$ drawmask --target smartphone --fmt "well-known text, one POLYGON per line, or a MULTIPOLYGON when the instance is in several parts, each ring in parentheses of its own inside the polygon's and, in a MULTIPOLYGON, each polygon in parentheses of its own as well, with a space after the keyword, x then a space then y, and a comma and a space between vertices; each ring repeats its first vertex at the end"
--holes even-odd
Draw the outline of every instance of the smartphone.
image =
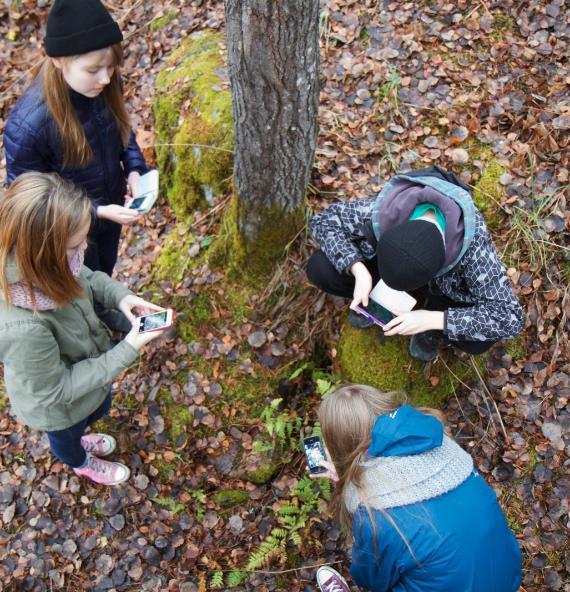
POLYGON ((310 473, 316 474, 323 473, 328 470, 324 467, 319 465, 320 462, 326 460, 326 456, 324 446, 320 437, 318 436, 306 436, 302 442, 310 473))
POLYGON ((168 328, 172 325, 174 318, 174 311, 171 309, 165 309, 165 310, 140 317, 139 333, 154 331, 168 328))
POLYGON ((139 177, 133 197, 134 199, 129 203, 128 208, 130 209, 134 209, 142 213, 146 213, 151 209, 158 198, 159 186, 159 172, 155 169, 139 177))
POLYGON ((395 317, 392 313, 380 305, 370 300, 367 307, 356 306, 355 310, 364 316, 370 321, 383 329, 387 323, 395 317))

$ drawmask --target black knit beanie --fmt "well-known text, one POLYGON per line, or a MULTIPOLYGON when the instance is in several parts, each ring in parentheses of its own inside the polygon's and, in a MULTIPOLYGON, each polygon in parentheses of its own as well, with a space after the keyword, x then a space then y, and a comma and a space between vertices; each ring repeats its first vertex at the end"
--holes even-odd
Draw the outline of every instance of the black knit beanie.
POLYGON ((403 223, 384 232, 379 239, 377 247, 377 259, 380 276, 388 286, 395 290, 406 291, 413 290, 425 285, 431 280, 442 267, 445 261, 445 250, 443 237, 434 223, 424 220, 411 220, 403 223))
POLYGON ((122 41, 123 36, 118 25, 99 0, 55 0, 48 16, 46 36, 44 40, 46 53, 51 57, 59 57, 84 54, 93 51, 111 46, 122 41))

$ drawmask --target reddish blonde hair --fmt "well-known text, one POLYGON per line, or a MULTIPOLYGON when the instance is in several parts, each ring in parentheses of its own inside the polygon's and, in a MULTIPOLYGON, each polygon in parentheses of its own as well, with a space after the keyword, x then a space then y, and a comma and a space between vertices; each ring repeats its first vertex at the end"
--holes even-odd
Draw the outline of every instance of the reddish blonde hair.
POLYGON ((80 285, 70 270, 67 253, 69 239, 83 229, 91 221, 91 203, 83 191, 54 173, 27 172, 17 177, 6 192, 0 204, 0 286, 5 302, 9 302, 9 284, 6 274, 9 257, 14 256, 22 279, 30 286, 31 298, 34 303, 32 286, 39 289, 59 306, 63 306, 83 294, 80 285))
MULTIPOLYGON (((55 122, 62 144, 64 166, 75 166, 82 167, 88 164, 93 155, 84 130, 73 107, 70 96, 69 87, 66 83, 61 69, 57 68, 51 58, 46 57, 43 62, 32 71, 32 81, 39 80, 48 111, 55 122)), ((123 96, 120 79, 120 67, 123 62, 123 51, 120 43, 111 46, 115 67, 109 83, 102 92, 105 102, 115 118, 123 145, 125 149, 128 143, 131 130, 130 120, 126 108, 123 96)), ((75 60, 77 56, 58 58, 64 60, 75 60)))

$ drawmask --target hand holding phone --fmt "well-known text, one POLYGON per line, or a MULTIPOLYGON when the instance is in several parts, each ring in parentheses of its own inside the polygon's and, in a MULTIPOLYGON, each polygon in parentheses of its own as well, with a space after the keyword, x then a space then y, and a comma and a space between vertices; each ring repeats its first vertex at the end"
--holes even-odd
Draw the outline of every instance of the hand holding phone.
POLYGON ((155 331, 164 331, 172 325, 174 317, 174 311, 171 309, 164 309, 164 310, 139 317, 139 333, 143 333, 155 331))
POLYGON ((324 466, 320 466, 322 462, 327 460, 324 446, 320 437, 318 436, 306 436, 302 442, 310 473, 315 474, 325 473, 328 469, 324 466))
POLYGON ((133 192, 133 199, 129 202, 127 207, 142 213, 147 213, 151 209, 158 198, 159 186, 159 174, 158 170, 152 170, 137 179, 135 190, 133 192))
POLYGON ((131 346, 138 350, 151 341, 159 337, 172 325, 174 317, 174 311, 171 309, 164 309, 164 310, 140 317, 135 318, 132 330, 126 335, 125 339, 131 346))

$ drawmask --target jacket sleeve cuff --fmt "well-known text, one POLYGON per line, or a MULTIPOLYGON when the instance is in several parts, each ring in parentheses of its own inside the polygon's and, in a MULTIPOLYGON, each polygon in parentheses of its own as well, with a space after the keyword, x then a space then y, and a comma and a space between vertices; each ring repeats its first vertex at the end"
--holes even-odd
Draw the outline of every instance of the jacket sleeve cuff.
POLYGON ((351 269, 354 264, 358 262, 360 262, 364 263, 363 259, 360 256, 356 255, 350 258, 349 258, 347 263, 346 263, 344 267, 344 271, 345 273, 350 275, 351 273, 351 269))
POLYGON ((139 356, 140 352, 136 349, 129 343, 123 339, 117 345, 113 347, 111 351, 114 358, 118 366, 126 368, 132 364, 139 356))

